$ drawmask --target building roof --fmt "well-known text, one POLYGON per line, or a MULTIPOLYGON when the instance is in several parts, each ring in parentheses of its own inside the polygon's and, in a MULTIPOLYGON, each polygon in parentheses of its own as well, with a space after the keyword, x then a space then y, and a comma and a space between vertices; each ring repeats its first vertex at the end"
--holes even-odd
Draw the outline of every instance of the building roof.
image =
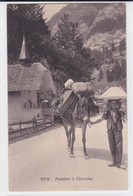
POLYGON ((127 97, 127 95, 121 87, 112 87, 110 88, 99 97, 101 99, 115 99, 113 100, 118 99, 126 99, 127 97))
MULTIPOLYGON (((42 85, 42 78, 44 78, 44 74, 49 75, 50 75, 50 77, 45 77, 48 81, 51 76, 51 80, 52 80, 51 74, 49 70, 44 67, 41 63, 34 63, 29 67, 25 67, 20 64, 14 65, 12 65, 8 66, 8 91, 10 92, 14 91, 31 90, 41 90, 43 88, 42 85)), ((47 83, 47 81, 45 82, 47 83)), ((52 88, 51 90, 53 90, 52 88)))

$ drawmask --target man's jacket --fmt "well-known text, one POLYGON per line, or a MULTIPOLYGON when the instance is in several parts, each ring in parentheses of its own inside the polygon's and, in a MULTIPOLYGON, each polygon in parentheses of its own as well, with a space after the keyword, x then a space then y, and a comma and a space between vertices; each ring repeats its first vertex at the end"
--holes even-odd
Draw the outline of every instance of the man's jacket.
POLYGON ((122 130, 123 128, 122 119, 122 115, 117 109, 114 113, 110 110, 107 111, 107 112, 103 114, 103 119, 106 119, 107 121, 107 128, 108 130, 116 128, 118 130, 122 130))

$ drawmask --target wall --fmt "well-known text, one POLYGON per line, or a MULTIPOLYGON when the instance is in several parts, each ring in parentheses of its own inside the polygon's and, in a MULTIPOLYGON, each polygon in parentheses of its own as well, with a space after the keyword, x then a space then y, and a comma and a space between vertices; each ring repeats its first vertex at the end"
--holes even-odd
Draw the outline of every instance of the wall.
POLYGON ((35 91, 22 91, 21 94, 22 108, 32 108, 36 108, 37 106, 37 95, 35 91), (32 107, 30 105, 30 101, 32 105, 32 107))
POLYGON ((22 104, 25 100, 23 96, 21 98, 21 92, 13 92, 8 94, 8 121, 9 123, 14 122, 18 122, 16 121, 22 120, 20 121, 31 120, 35 115, 37 118, 38 113, 41 117, 42 111, 42 109, 40 108, 24 108, 23 109, 22 104))
POLYGON ((49 72, 51 71, 44 71, 43 77, 42 80, 42 87, 41 88, 45 91, 52 91, 53 94, 56 94, 56 90, 54 84, 51 73, 49 72))
POLYGON ((8 118, 9 122, 12 122, 12 119, 16 119, 18 116, 18 114, 21 109, 21 92, 11 92, 9 93, 8 94, 8 118))

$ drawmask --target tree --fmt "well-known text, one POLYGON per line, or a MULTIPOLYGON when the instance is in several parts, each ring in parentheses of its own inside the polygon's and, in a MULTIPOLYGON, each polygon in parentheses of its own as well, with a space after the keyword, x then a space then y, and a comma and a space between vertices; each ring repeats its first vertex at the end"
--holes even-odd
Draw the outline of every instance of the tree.
POLYGON ((78 23, 73 23, 70 18, 69 15, 65 14, 64 15, 62 19, 61 17, 61 22, 62 23, 58 24, 59 29, 57 34, 55 35, 56 41, 56 43, 64 47, 64 49, 73 49, 71 50, 76 51, 81 52, 83 47, 83 42, 82 38, 79 34, 78 29, 78 23))
POLYGON ((102 80, 103 76, 103 72, 100 68, 98 81, 99 82, 102 80))
POLYGON ((91 58, 90 52, 92 52, 90 50, 83 47, 83 40, 78 30, 78 25, 77 23, 73 23, 70 18, 69 15, 64 14, 63 18, 61 18, 61 22, 58 26, 58 32, 53 36, 53 40, 54 46, 56 50, 55 52, 56 54, 56 64, 53 65, 54 69, 59 70, 57 71, 61 70, 65 73, 64 80, 69 77, 70 77, 76 81, 83 80, 81 81, 90 80, 91 78, 91 72, 96 64, 94 58, 91 58))
POLYGON ((121 78, 122 74, 121 68, 118 61, 116 61, 115 64, 113 71, 114 69, 114 80, 117 81, 121 78))
POLYGON ((121 63, 121 67, 122 75, 123 78, 126 78, 127 73, 125 72, 127 72, 126 68, 127 70, 126 65, 126 61, 123 59, 121 63))
POLYGON ((42 9, 39 4, 9 4, 7 7, 7 22, 8 48, 8 57, 9 63, 16 63, 18 59, 20 50, 21 48, 23 33, 24 32, 25 34, 27 45, 30 55, 33 60, 38 60, 42 55, 43 57, 48 55, 47 49, 46 49, 49 43, 48 41, 50 37, 50 33, 44 19, 42 17, 43 14, 42 9), (45 43, 45 48, 44 46, 45 43))
POLYGON ((119 50, 120 52, 125 50, 126 48, 126 43, 124 37, 119 43, 119 50))
POLYGON ((114 42, 112 42, 111 47, 112 52, 114 52, 116 50, 114 42))
POLYGON ((106 78, 108 82, 114 81, 113 80, 113 74, 112 70, 107 69, 106 74, 106 78))

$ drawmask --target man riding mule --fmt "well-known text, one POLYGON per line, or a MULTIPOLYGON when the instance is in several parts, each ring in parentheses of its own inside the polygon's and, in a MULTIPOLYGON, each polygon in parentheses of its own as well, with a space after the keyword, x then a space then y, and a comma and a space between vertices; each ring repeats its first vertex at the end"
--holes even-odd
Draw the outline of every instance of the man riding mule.
POLYGON ((61 117, 66 134, 68 143, 68 147, 70 150, 70 157, 73 158, 74 156, 74 152, 73 154, 74 149, 75 133, 75 129, 77 125, 81 127, 82 129, 82 135, 83 149, 85 159, 89 158, 87 153, 86 146, 86 133, 87 125, 89 125, 90 121, 90 117, 98 113, 99 111, 99 107, 94 104, 93 99, 94 94, 92 90, 88 85, 88 83, 82 83, 84 82, 77 83, 79 82, 75 83, 70 79, 63 85, 65 86, 65 90, 62 94, 58 105, 55 111, 55 113, 61 117))

